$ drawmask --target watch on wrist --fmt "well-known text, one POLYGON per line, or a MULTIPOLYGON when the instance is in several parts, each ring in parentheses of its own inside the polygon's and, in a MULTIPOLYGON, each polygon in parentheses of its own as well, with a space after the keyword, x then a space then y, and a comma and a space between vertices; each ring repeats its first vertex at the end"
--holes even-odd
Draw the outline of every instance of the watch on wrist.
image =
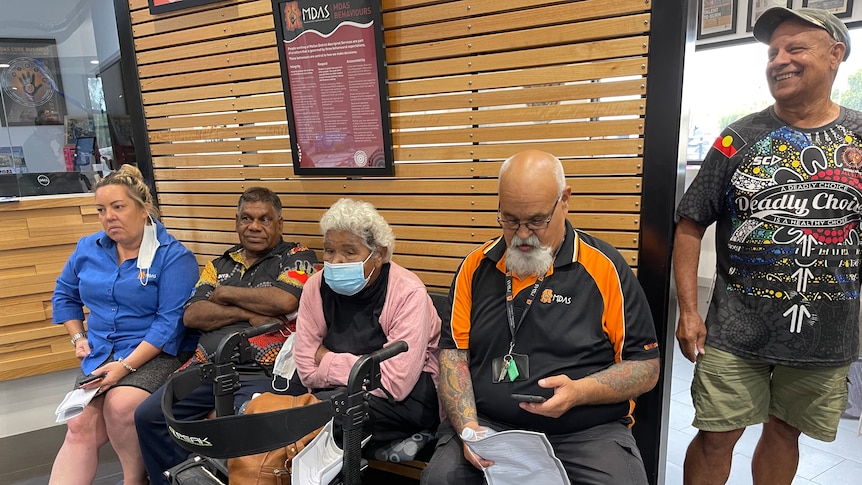
POLYGON ((78 332, 71 336, 71 342, 73 346, 75 346, 77 341, 82 338, 86 338, 86 333, 84 332, 78 332))

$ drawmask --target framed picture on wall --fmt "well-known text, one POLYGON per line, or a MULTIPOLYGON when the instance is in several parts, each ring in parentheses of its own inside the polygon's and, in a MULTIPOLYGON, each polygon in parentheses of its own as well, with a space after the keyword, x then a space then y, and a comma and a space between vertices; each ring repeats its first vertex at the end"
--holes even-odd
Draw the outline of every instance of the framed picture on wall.
POLYGON ((853 0, 803 0, 802 5, 804 7, 824 9, 832 13, 837 17, 844 18, 851 16, 852 10, 853 0))
POLYGON ((67 145, 75 145, 77 139, 85 137, 96 137, 96 132, 95 121, 92 117, 86 116, 65 116, 65 136, 67 145))
POLYGON ((737 13, 738 7, 737 0, 699 0, 697 39, 702 39, 731 34, 736 32, 737 13))
POLYGON ((326 175, 339 176, 394 175, 394 168, 380 5, 379 0, 354 0, 334 3, 326 0, 272 0, 275 19, 294 171, 298 175, 326 175))
POLYGON ((59 66, 56 44, 53 39, 34 39, 0 38, 0 93, 3 103, 0 113, 0 122, 3 126, 58 125, 63 123, 66 111, 59 66))
POLYGON ((791 0, 748 0, 748 11, 747 16, 746 31, 749 32, 753 31, 754 24, 763 12, 773 7, 784 7, 791 8, 791 0))
POLYGON ((148 0, 150 13, 154 14, 166 12, 215 2, 221 0, 148 0))

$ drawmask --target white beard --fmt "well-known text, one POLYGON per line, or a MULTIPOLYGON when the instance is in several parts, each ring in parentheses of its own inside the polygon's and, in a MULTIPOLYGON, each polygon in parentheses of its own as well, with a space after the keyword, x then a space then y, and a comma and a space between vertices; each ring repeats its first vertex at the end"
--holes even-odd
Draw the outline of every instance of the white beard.
POLYGON ((548 247, 543 247, 534 233, 524 240, 513 234, 512 240, 506 251, 506 261, 507 269, 521 278, 531 276, 539 277, 545 275, 553 262, 553 255, 552 248, 548 247), (522 251, 517 247, 523 245, 528 245, 534 248, 526 252, 522 251))

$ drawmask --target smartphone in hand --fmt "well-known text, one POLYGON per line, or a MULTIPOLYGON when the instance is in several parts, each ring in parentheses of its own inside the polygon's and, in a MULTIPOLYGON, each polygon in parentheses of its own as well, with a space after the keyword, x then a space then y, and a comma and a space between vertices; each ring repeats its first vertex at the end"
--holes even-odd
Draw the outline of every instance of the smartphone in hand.
POLYGON ((521 402, 542 403, 547 400, 545 397, 538 395, 522 394, 514 393, 510 396, 517 401, 521 402))
POLYGON ((87 376, 86 376, 80 381, 79 382, 79 386, 82 386, 89 383, 103 378, 107 376, 106 372, 99 374, 91 374, 87 376))

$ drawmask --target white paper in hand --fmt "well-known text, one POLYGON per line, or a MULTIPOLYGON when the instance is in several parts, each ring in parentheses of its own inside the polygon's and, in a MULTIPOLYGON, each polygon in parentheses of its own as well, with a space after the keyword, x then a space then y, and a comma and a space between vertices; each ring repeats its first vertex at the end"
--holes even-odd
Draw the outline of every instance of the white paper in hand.
POLYGON ((492 434, 484 438, 466 442, 471 451, 483 458, 495 462, 491 466, 483 469, 488 485, 522 485, 526 483, 540 483, 544 485, 571 485, 561 462, 556 456, 546 436, 542 433, 520 430, 508 430, 492 434))
POLYGON ((58 406, 55 412, 56 416, 56 423, 64 423, 68 420, 81 414, 86 406, 98 392, 99 388, 93 388, 89 389, 75 389, 66 394, 63 400, 58 406))

